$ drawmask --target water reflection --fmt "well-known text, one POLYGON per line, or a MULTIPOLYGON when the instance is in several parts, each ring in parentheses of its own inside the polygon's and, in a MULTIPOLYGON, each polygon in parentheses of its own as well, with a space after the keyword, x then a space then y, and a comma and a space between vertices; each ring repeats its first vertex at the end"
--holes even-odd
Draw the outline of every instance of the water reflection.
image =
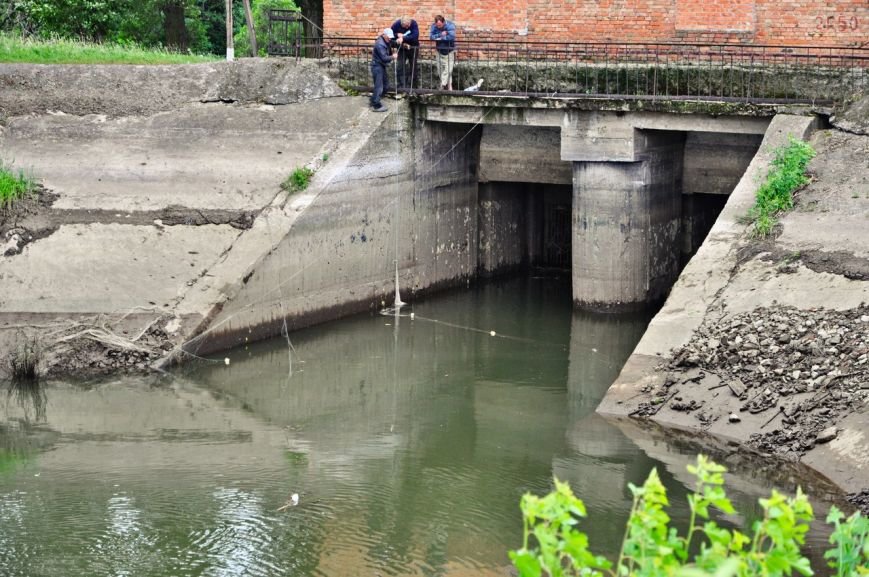
MULTIPOLYGON (((363 316, 290 335, 292 349, 284 338, 229 352, 230 365, 221 357, 178 376, 171 386, 153 387, 134 379, 99 384, 84 390, 60 383, 51 388, 45 425, 19 428, 20 407, 7 401, 7 423, 0 430, 0 446, 27 447, 27 459, 0 475, 0 562, 10 575, 294 575, 509 575, 507 550, 519 545, 521 526, 518 503, 522 493, 548 491, 553 474, 568 480, 589 505, 593 548, 612 555, 617 548, 630 503, 626 482, 639 483, 657 465, 676 502, 674 517, 684 518, 683 450, 647 435, 636 442, 594 414, 594 408, 644 329, 646 317, 607 317, 571 313, 570 284, 521 278, 446 295, 402 309, 401 316, 363 316), (292 493, 301 495, 297 507, 283 507, 292 493)), ((756 482, 740 484, 739 499, 754 500, 756 482)))
POLYGON ((26 421, 31 422, 43 422, 46 418, 47 394, 45 385, 37 378, 12 378, 7 385, 7 403, 12 402, 16 403, 21 410, 21 418, 26 421))

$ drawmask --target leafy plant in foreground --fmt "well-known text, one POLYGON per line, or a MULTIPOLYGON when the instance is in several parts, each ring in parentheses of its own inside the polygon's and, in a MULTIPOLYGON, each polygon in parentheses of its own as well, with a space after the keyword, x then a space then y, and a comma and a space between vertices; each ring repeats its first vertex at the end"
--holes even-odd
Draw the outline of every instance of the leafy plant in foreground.
MULTIPOLYGON (((587 535, 576 528, 586 513, 584 503, 574 496, 568 484, 555 480, 555 491, 542 498, 527 494, 522 497, 523 527, 523 546, 509 554, 521 577, 611 576, 616 577, 646 577, 669 576, 700 577, 736 577, 814 575, 809 561, 801 552, 814 513, 806 497, 799 489, 794 497, 788 497, 774 490, 769 498, 759 500, 765 516, 754 523, 750 534, 721 527, 709 517, 712 508, 731 515, 735 510, 724 489, 723 467, 700 455, 695 466, 687 468, 697 479, 694 492, 687 498, 691 513, 687 532, 683 537, 670 523, 670 518, 665 509, 669 504, 664 486, 654 469, 642 486, 629 485, 634 499, 619 555, 615 563, 590 551, 587 535)), ((830 541, 835 547, 825 555, 839 577, 869 576, 869 520, 857 512, 843 522, 843 514, 834 508, 827 519, 836 526, 830 541)))
POLYGON ((869 518, 857 513, 848 518, 843 523, 844 515, 837 507, 832 507, 826 519, 827 523, 833 523, 834 530, 830 537, 830 543, 834 545, 833 549, 827 551, 824 556, 828 561, 829 566, 836 570, 835 577, 853 577, 869 575, 869 530, 869 518))

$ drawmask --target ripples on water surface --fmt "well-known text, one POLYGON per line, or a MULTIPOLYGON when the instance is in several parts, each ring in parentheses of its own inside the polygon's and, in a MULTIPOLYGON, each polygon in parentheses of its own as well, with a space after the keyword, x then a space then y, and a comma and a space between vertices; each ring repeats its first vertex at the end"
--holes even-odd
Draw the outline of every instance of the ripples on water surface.
MULTIPOLYGON (((281 339, 229 352, 229 367, 220 359, 190 368, 168 384, 128 378, 81 388, 59 382, 49 387, 44 417, 4 394, 0 416, 0 576, 196 576, 509 575, 507 550, 520 544, 519 497, 525 492, 546 493, 553 475, 568 480, 589 507, 592 547, 610 555, 616 550, 630 503, 626 483, 640 483, 655 465, 674 496, 674 518, 684 518, 684 463, 690 457, 640 434, 635 442, 594 414, 594 407, 643 332, 647 318, 590 316, 571 312, 569 284, 544 279, 517 279, 433 298, 402 310, 405 316, 363 316, 292 334, 292 349, 281 339), (292 492, 301 494, 298 507, 286 506, 292 492)), ((745 481, 731 491, 750 512, 759 487, 745 481)))

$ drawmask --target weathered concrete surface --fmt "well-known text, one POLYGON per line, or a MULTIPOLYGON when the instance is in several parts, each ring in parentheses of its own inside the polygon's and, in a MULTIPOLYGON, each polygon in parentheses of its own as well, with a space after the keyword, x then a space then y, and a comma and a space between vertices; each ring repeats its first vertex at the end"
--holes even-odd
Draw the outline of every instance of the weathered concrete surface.
POLYGON ((488 125, 483 128, 480 146, 480 156, 479 179, 480 183, 492 181, 572 184, 572 168, 570 163, 561 161, 559 154, 561 136, 559 128, 516 126, 488 125))
POLYGON ((25 247, 22 254, 0 258, 0 292, 3 296, 0 305, 1 313, 88 313, 124 311, 140 307, 151 307, 168 312, 176 301, 187 289, 187 282, 205 273, 216 258, 231 246, 240 231, 228 226, 190 227, 167 227, 93 223, 89 224, 63 226, 50 236, 25 247))
POLYGON ((103 209, 129 212, 160 209, 174 204, 193 209, 249 210, 262 208, 274 198, 279 183, 295 168, 310 162, 332 136, 351 127, 360 109, 359 101, 345 98, 331 98, 288 106, 251 106, 219 104, 196 104, 146 117, 128 117, 109 119, 104 115, 73 116, 67 115, 26 116, 13 118, 0 131, 0 148, 3 156, 25 171, 38 176, 45 186, 61 196, 53 207, 59 209, 103 209))
POLYGON ((304 194, 292 198, 284 207, 271 207, 243 236, 226 259, 198 284, 179 308, 180 316, 201 318, 183 349, 199 354, 305 326, 391 303, 396 266, 404 294, 462 283, 477 274, 477 180, 479 131, 470 126, 423 123, 411 131, 412 118, 408 106, 397 103, 388 115, 370 115, 371 124, 364 136, 344 143, 342 156, 332 156, 304 194))
MULTIPOLYGON (((837 158, 837 140, 843 140, 838 156, 844 156, 844 134, 831 131, 816 133, 813 142, 824 158, 810 164, 818 179, 798 196, 797 209, 781 218, 782 233, 766 246, 746 237, 746 226, 739 220, 753 203, 755 190, 767 169, 772 150, 792 137, 806 138, 814 128, 812 118, 779 116, 773 120, 762 145, 704 243, 680 276, 663 308, 655 318, 598 409, 604 415, 628 416, 649 401, 648 393, 674 378, 664 363, 673 350, 686 346, 702 323, 727 326, 734 315, 776 305, 791 305, 800 310, 825 309, 850 310, 869 300, 869 283, 835 269, 845 253, 863 261, 869 241, 869 206, 863 193, 867 177, 865 167, 845 172, 837 158), (827 242, 838 251, 825 270, 813 253, 828 251, 827 242)), ((701 430, 741 443, 755 442, 753 435, 766 433, 779 410, 775 405, 769 411, 744 412, 744 402, 731 390, 740 383, 723 382, 708 374, 677 374, 672 395, 678 395, 681 407, 693 401, 704 407, 702 419, 667 400, 653 410, 652 420, 663 425, 695 431, 701 430), (727 417, 732 413, 740 418, 735 424, 727 417)), ((847 491, 858 491, 869 486, 869 440, 865 436, 867 407, 858 401, 849 417, 835 423, 839 435, 833 443, 816 443, 801 459, 847 491)), ((804 405, 809 399, 805 395, 788 398, 787 407, 804 405)), ((854 146, 869 148, 869 141, 847 140, 852 155, 854 146)))
MULTIPOLYGON (((156 330, 157 340, 180 337, 203 321, 198 308, 181 306, 230 254, 249 265, 273 246, 260 244, 245 254, 240 230, 257 223, 262 230, 275 222, 253 220, 264 209, 282 208, 286 197, 279 184, 298 166, 316 167, 331 156, 340 159, 343 144, 364 141, 383 118, 371 122, 363 98, 316 98, 341 92, 315 68, 305 64, 249 62, 235 66, 153 67, 95 67, 90 72, 77 67, 0 67, 5 108, 28 113, 6 119, 0 130, 0 157, 40 180, 57 197, 31 215, 26 210, 3 221, 4 255, 0 257, 0 288, 5 292, 0 308, 0 349, 12 351, 21 331, 48 334, 52 343, 67 343, 78 337, 135 349, 137 365, 155 352, 130 341, 156 330), (38 87, 62 82, 69 83, 71 111, 95 114, 38 114, 52 105, 51 97, 40 101, 38 87), (257 104, 198 103, 212 93, 257 104), (162 109, 150 115, 115 116, 126 111, 152 110, 151 104, 162 109), (112 94, 111 78, 131 87, 112 94), (263 100, 299 102, 288 107, 262 104, 263 100), (8 86, 19 88, 12 98, 8 86)), ((87 359, 82 359, 73 367, 87 369, 87 359)))
POLYGON ((520 183, 502 182, 481 183, 479 188, 478 231, 479 273, 484 276, 499 274, 529 264, 530 259, 529 242, 529 222, 536 207, 543 203, 535 203, 526 185, 520 183))
MULTIPOLYGON (((372 176, 364 153, 374 132, 381 130, 389 115, 377 115, 366 111, 359 118, 359 129, 348 135, 323 164, 305 191, 287 198, 282 195, 260 213, 252 228, 241 235, 231 250, 211 268, 207 277, 201 277, 179 304, 177 313, 180 318, 196 319, 193 324, 179 328, 175 336, 177 342, 189 351, 213 350, 279 333, 282 322, 325 308, 343 306, 355 289, 343 286, 335 277, 344 280, 371 263, 359 260, 359 253, 352 252, 348 255, 344 245, 352 245, 350 235, 358 234, 360 246, 368 240, 355 217, 353 233, 338 230, 337 214, 328 214, 329 210, 342 211, 343 197, 338 195, 355 168, 359 168, 359 177, 372 176), (310 237, 311 229, 321 236, 316 242, 335 242, 353 272, 348 271, 323 253, 315 250, 310 237), (323 278, 331 279, 328 285, 320 284, 323 278)), ((363 189, 357 199, 364 204, 378 197, 378 189, 363 189)), ((386 261, 376 268, 381 274, 378 287, 389 278, 386 261)))
POLYGON ((148 115, 198 102, 226 102, 283 104, 343 95, 343 91, 321 71, 316 62, 287 59, 245 59, 240 61, 181 65, 56 65, 0 64, 0 119, 29 114, 42 114, 52 111, 74 115, 103 114, 112 117, 148 115))
POLYGON ((869 135, 869 95, 865 95, 852 104, 841 110, 838 110, 831 118, 831 123, 836 127, 842 130, 856 134, 869 135))

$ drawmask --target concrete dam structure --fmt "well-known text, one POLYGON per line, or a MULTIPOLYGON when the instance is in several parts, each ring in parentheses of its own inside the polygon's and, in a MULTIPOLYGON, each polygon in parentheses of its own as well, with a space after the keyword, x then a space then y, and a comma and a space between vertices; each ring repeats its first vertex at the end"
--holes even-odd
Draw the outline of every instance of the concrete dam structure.
MULTIPOLYGON (((135 96, 102 93, 66 99, 60 93, 39 106, 67 106, 69 114, 18 115, 34 112, 21 91, 14 93, 3 137, 4 152, 60 196, 52 209, 59 223, 38 239, 3 258, 8 299, 3 306, 4 338, 10 341, 25 319, 42 323, 101 314, 117 320, 117 332, 135 333, 156 322, 175 345, 168 357, 177 358, 178 349, 203 354, 392 303, 397 278, 402 295, 417 295, 531 267, 571 271, 575 306, 593 310, 626 311, 660 302, 703 237, 756 152, 776 108, 709 105, 692 114, 654 110, 621 102, 581 104, 563 99, 476 98, 431 95, 395 103, 389 115, 371 115, 360 98, 334 98, 338 90, 313 67, 266 61, 194 68, 166 111, 151 110, 147 89, 134 117, 120 115, 122 100, 135 96), (317 169, 307 191, 288 195, 277 186, 293 167, 303 164, 317 169), (250 82, 267 74, 268 101, 290 105, 264 108, 250 82), (57 284, 63 278, 76 279, 62 291, 57 284), (77 107, 109 114, 85 116, 77 107)), ((104 83, 120 73, 128 83, 147 82, 154 74, 122 68, 93 70, 104 83)), ((38 68, 43 82, 68 70, 38 68)), ((25 69, 7 66, 9 77, 29 78, 25 69)))
MULTIPOLYGON (((404 301, 485 278, 539 269, 570 275, 574 307, 596 311, 629 311, 659 304, 676 288, 597 410, 611 416, 627 416, 645 401, 637 390, 649 384, 670 382, 657 368, 672 348, 685 345, 702 325, 733 309, 749 311, 781 301, 823 308, 828 294, 836 294, 839 308, 852 309, 867 300, 858 271, 822 270, 767 282, 769 265, 743 259, 744 216, 776 149, 792 138, 807 139, 821 123, 814 107, 804 105, 488 95, 422 94, 390 103, 389 114, 370 113, 364 98, 348 96, 313 62, 257 61, 160 68, 2 65, 0 141, 3 157, 44 184, 38 204, 4 222, 4 253, 0 260, 0 347, 9 352, 34 335, 48 345, 47 367, 52 376, 158 366, 276 336, 317 323, 391 306, 398 287, 404 301), (315 172, 306 190, 288 194, 279 186, 295 168, 304 166, 315 172), (163 75, 184 80, 157 86, 152 79, 163 75), (118 92, 82 88, 105 85, 123 86, 118 92), (68 87, 44 95, 43 85, 68 87)), ((838 215, 817 248, 811 235, 784 235, 778 255, 809 255, 815 268, 831 261, 822 246, 848 248, 838 231, 865 234, 861 213, 845 199, 824 211, 838 215)), ((850 449, 832 444, 834 457, 809 457, 844 463, 836 482, 849 488, 863 483, 850 449)), ((723 412, 709 431, 745 444, 769 417, 760 412, 735 434, 723 412)), ((697 430, 691 414, 662 411, 657 421, 697 430)), ((860 186, 859 171, 840 187, 841 194, 860 186)), ((865 411, 848 426, 860 434, 865 411)))
POLYGON ((416 295, 532 266, 573 271, 573 299, 578 307, 610 311, 636 310, 661 301, 699 243, 759 146, 769 118, 693 116, 658 113, 587 111, 516 107, 489 108, 438 103, 395 106, 346 166, 325 166, 303 198, 290 199, 288 204, 306 203, 282 240, 248 269, 199 337, 189 344, 197 354, 273 335, 316 322, 392 303, 396 273, 402 295, 416 295))

